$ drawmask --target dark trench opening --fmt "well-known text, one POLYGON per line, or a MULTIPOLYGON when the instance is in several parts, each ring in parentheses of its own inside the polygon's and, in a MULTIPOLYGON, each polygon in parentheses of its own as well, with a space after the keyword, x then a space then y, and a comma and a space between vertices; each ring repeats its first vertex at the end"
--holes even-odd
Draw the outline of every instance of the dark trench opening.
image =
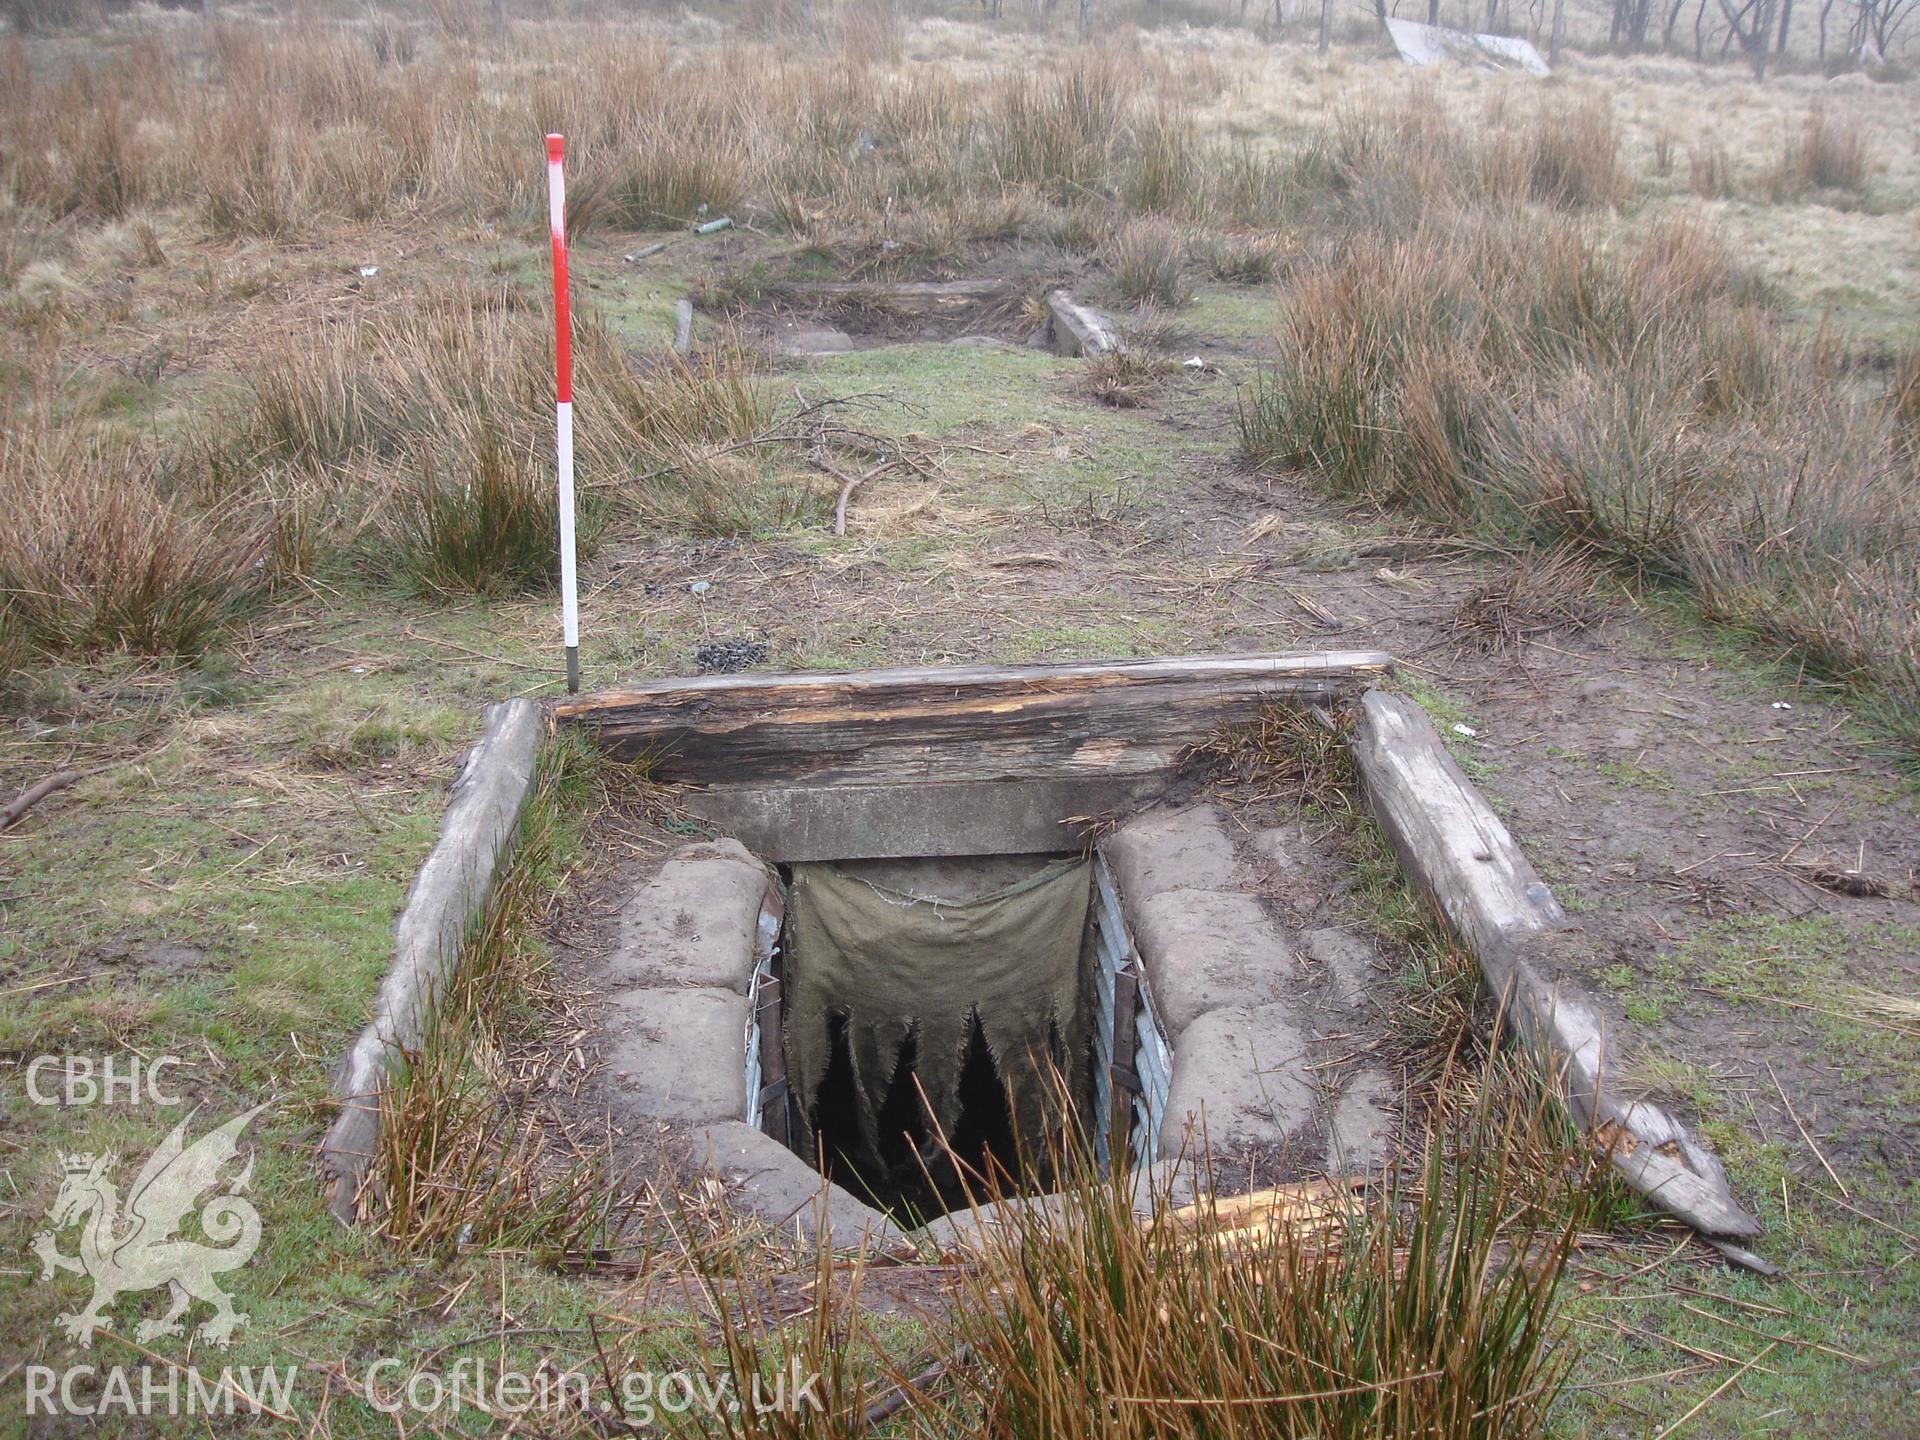
MULTIPOLYGON (((1057 1160, 1087 1142, 1094 1078, 1091 908, 1075 915, 1069 1015, 1030 1013, 1023 1022, 1032 1040, 1021 1057, 996 1056, 991 1035, 1009 1033, 1006 1015, 996 1022, 991 995, 975 1001, 944 1025, 909 1023, 897 1044, 869 1052, 870 1075, 861 1083, 854 1017, 843 1007, 818 1016, 826 1048, 824 1070, 808 1096, 802 1083, 791 1083, 786 1097, 788 1141, 829 1179, 864 1202, 911 1226, 998 1196, 1042 1194, 1058 1188, 1057 1160), (928 1052, 930 1028, 954 1047, 946 1055, 928 1052), (946 1095, 930 1094, 945 1075, 946 1095)), ((1019 977, 1028 961, 1017 942, 980 955, 956 954, 941 969, 964 974, 976 958, 983 971, 1019 977)), ((794 951, 791 923, 782 933, 781 972, 787 994, 806 982, 805 948, 794 951)), ((783 1013, 784 1042, 791 1048, 800 1019, 790 1010, 783 1013)), ((871 957, 875 975, 887 973, 892 956, 881 946, 871 957)), ((1052 963, 1059 964, 1062 929, 1055 916, 1052 963)), ((1054 995, 1065 983, 1056 969, 1054 995)), ((1008 999, 1004 977, 999 998, 1008 999)))
POLYGON ((844 1017, 835 1017, 832 1061, 809 1114, 820 1150, 819 1165, 824 1176, 868 1204, 904 1218, 925 1219, 967 1206, 969 1185, 977 1198, 991 1187, 1002 1193, 1025 1193, 1047 1188, 1051 1167, 1043 1157, 1024 1161, 1015 1132, 1012 1103, 998 1073, 976 1013, 959 1079, 959 1120, 942 1145, 925 1105, 916 1067, 917 1035, 910 1034, 900 1051, 892 1080, 878 1114, 878 1155, 868 1156, 858 1121, 852 1061, 844 1017))

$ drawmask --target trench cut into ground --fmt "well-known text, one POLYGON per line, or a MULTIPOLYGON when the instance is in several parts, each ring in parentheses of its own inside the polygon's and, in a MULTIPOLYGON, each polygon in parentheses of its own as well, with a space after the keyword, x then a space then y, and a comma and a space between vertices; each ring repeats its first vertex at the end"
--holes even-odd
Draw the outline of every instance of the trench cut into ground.
MULTIPOLYGON (((1326 703, 1368 684, 1388 667, 1383 654, 1226 657, 668 680, 561 704, 561 722, 588 727, 615 754, 648 760, 656 777, 688 785, 679 802, 736 843, 731 853, 683 863, 765 877, 740 882, 758 893, 754 967, 744 998, 743 1133, 731 1132, 741 1158, 767 1136, 860 1202, 910 1228, 989 1193, 1030 1195, 1054 1189, 1062 1162, 1139 1166, 1159 1157, 1172 1074, 1172 1051, 1141 967, 1116 879, 1094 838, 1193 790, 1193 749, 1273 703, 1326 703)), ((658 1052, 636 1053, 620 1075, 674 1068, 658 1052)), ((662 1006, 641 997, 632 1024, 670 1025, 662 1006)), ((647 932, 670 947, 665 919, 647 932)))
MULTIPOLYGON (((661 779, 722 838, 681 847, 630 900, 605 963, 608 1127, 677 1137, 683 1157, 720 1175, 731 1202, 783 1227, 808 1209, 821 1244, 862 1246, 933 1214, 922 1235, 953 1229, 970 1180, 1024 1193, 1049 1187, 1063 1146, 1087 1136, 1100 1167, 1189 1166, 1225 1152, 1268 1174, 1303 1163, 1325 1176, 1370 1174, 1388 1162, 1399 1088, 1379 1066, 1355 1068, 1365 991, 1384 960, 1362 935, 1311 921, 1332 888, 1322 867, 1314 903, 1280 906, 1274 888, 1308 877, 1317 841, 1296 821, 1208 804, 1195 752, 1273 708, 1356 699, 1351 750, 1363 798, 1413 888, 1432 902, 1568 1108, 1631 1187, 1755 1270, 1766 1264, 1733 1242, 1758 1234, 1710 1147, 1628 1084, 1605 1015, 1566 977, 1590 966, 1590 947, 1415 703, 1373 687, 1391 663, 1374 651, 672 679, 558 703, 553 716, 661 779)), ((338 1072, 343 1111, 321 1146, 339 1206, 349 1206, 377 1130, 384 1056, 418 1044, 481 896, 529 791, 538 720, 524 700, 495 707, 408 903, 378 1010, 338 1072)))
POLYGON ((1107 1087, 1095 1070, 1097 938, 1092 861, 1082 853, 818 862, 788 867, 785 921, 769 974, 778 980, 782 1004, 757 1013, 779 1016, 780 1035, 757 1037, 761 1057, 779 1044, 786 1083, 767 1094, 763 1064, 761 1127, 859 1199, 912 1227, 987 1194, 1037 1194, 1053 1188, 1058 1167, 1106 1123, 1094 1103, 1107 1087))

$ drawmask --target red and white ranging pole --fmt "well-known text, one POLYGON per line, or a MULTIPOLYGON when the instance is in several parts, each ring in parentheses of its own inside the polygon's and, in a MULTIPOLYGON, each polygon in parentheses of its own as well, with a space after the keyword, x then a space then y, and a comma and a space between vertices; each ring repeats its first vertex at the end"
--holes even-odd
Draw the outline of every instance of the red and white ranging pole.
POLYGON ((572 419, 572 380, 565 216, 564 137, 558 133, 546 135, 549 200, 549 217, 555 305, 556 343, 557 492, 563 627, 567 689, 570 694, 579 692, 578 621, 572 419))

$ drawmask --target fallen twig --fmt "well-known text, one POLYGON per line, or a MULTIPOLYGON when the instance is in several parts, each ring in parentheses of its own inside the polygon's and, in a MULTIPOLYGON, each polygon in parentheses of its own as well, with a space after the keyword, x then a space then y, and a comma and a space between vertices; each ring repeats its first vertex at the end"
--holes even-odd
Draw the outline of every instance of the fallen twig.
POLYGON ((897 460, 889 459, 856 476, 847 475, 822 457, 815 457, 815 463, 842 482, 836 501, 833 514, 833 535, 844 536, 845 532, 847 506, 853 492, 862 484, 877 477, 895 465, 897 460))
POLYGON ((1850 1200, 1851 1195, 1796 1113, 1769 1060, 1764 1062, 1788 1113, 1789 1117, 1824 1169, 1843 1195, 1850 1200))
POLYGON ((1736 1369, 1730 1376, 1671 1425, 1662 1430, 1653 1440, 1667 1440, 1709 1404, 1716 1399, 1775 1349, 1780 1343, 1777 1339, 1736 1369))
POLYGON ((880 1424, 901 1410, 920 1392, 948 1371, 966 1365, 970 1357, 970 1347, 963 1344, 951 1353, 925 1369, 881 1399, 868 1406, 864 1414, 864 1424, 869 1427, 880 1424))
POLYGON ((63 769, 48 776, 24 790, 12 801, 0 809, 0 832, 10 829, 35 805, 47 796, 72 785, 78 778, 78 771, 63 769))

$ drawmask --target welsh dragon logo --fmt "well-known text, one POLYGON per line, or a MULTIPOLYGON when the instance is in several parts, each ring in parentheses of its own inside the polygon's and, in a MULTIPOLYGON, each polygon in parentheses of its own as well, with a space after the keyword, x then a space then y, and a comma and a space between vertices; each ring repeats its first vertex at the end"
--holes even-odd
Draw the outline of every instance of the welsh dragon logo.
POLYGON ((250 1182, 254 1159, 249 1156, 241 1173, 223 1181, 221 1172, 239 1156, 238 1136, 265 1105, 236 1116, 187 1146, 188 1114, 143 1164, 123 1209, 113 1177, 120 1164, 118 1155, 62 1154, 63 1183, 32 1248, 43 1264, 43 1282, 64 1270, 91 1277, 95 1289, 85 1309, 57 1317, 60 1327, 73 1341, 90 1346, 96 1328, 110 1328, 102 1313, 121 1293, 167 1286, 172 1301, 164 1317, 142 1320, 135 1332, 141 1342, 184 1333, 181 1319, 195 1298, 213 1306, 215 1313, 198 1325, 197 1336, 224 1347, 248 1317, 235 1311, 230 1297, 215 1283, 215 1276, 247 1264, 259 1244, 262 1223, 253 1204, 239 1194, 250 1182), (183 1220, 211 1190, 197 1218, 211 1245, 173 1236, 183 1220), (77 1258, 59 1252, 56 1233, 75 1223, 81 1226, 77 1258))

